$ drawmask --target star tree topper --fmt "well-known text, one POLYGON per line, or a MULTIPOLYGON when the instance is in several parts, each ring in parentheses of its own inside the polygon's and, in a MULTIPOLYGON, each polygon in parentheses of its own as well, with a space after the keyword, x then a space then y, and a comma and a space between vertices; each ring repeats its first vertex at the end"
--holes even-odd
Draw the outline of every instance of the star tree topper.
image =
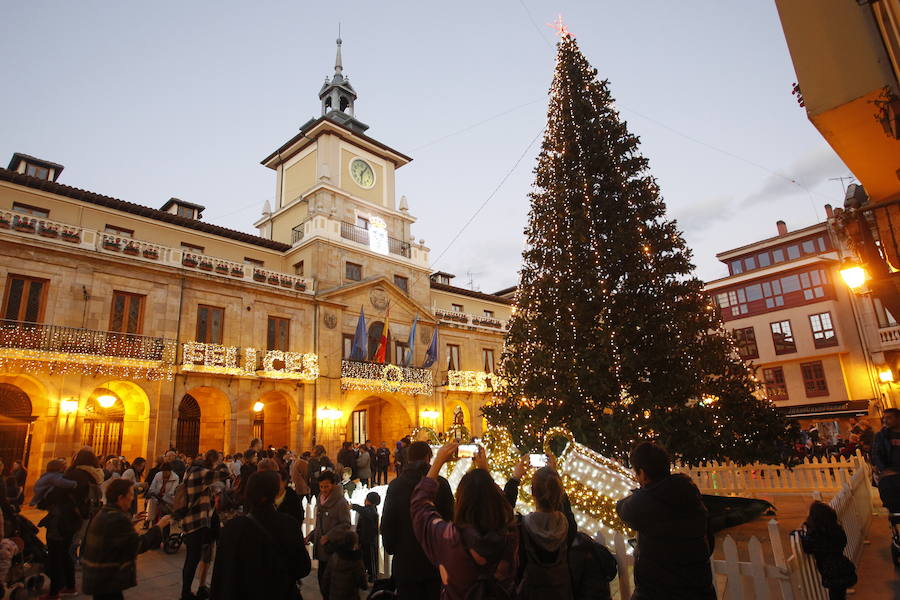
POLYGON ((560 37, 569 36, 574 38, 575 34, 568 30, 567 26, 563 22, 561 13, 557 18, 557 20, 553 23, 549 23, 546 25, 556 30, 557 35, 560 37))

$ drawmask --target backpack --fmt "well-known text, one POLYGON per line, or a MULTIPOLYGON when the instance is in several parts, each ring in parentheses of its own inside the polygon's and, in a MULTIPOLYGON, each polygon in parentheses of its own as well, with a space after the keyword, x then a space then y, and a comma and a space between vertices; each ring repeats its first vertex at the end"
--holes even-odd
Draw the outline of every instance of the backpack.
POLYGON ((173 515, 182 515, 186 512, 188 507, 187 498, 187 488, 185 482, 181 482, 175 489, 173 501, 171 509, 173 515))
POLYGON ((568 559, 572 582, 573 597, 577 599, 587 598, 606 599, 610 598, 610 583, 617 575, 618 565, 615 557, 605 545, 599 543, 583 532, 577 532, 569 550, 568 559))
POLYGON ((538 549, 526 528, 522 526, 520 530, 524 545, 525 554, 527 558, 523 575, 517 591, 521 595, 529 598, 560 597, 566 596, 566 590, 570 590, 568 596, 571 596, 572 581, 569 569, 567 548, 564 540, 556 552, 555 559, 551 562, 543 562, 538 555, 538 549))
POLYGON ((478 575, 475 581, 467 590, 463 600, 513 600, 513 596, 499 584, 495 576, 499 562, 489 563, 483 566, 476 563, 472 562, 475 564, 478 571, 478 575))

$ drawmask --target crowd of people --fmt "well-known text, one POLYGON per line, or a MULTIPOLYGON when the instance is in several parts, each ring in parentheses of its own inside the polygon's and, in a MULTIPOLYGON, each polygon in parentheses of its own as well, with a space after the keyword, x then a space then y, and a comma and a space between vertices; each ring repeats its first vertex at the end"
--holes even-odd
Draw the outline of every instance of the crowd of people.
POLYGON ((816 423, 811 424, 807 429, 800 432, 800 438, 795 444, 794 453, 797 458, 814 458, 843 457, 848 458, 859 452, 866 458, 870 457, 871 451, 875 436, 875 431, 868 421, 850 417, 848 421, 848 428, 846 437, 839 433, 832 435, 823 435, 816 423))
MULTIPOLYGON (((34 485, 30 505, 47 512, 39 524, 46 531, 48 588, 41 600, 76 595, 76 563, 81 564, 81 592, 102 600, 122 599, 124 591, 137 585, 137 554, 159 548, 174 536, 184 543, 181 599, 302 599, 301 580, 311 573, 315 558, 319 591, 326 600, 358 599, 364 590, 382 591, 381 597, 420 600, 481 598, 571 600, 610 598, 610 583, 618 573, 615 559, 605 547, 579 531, 553 457, 532 473, 528 492, 536 510, 521 516, 514 511, 529 464, 526 454, 502 489, 493 480, 483 448, 476 451, 472 469, 460 478, 455 495, 439 471, 458 451, 455 440, 443 445, 433 457, 430 444, 404 439, 391 451, 385 443, 344 443, 333 461, 321 445, 297 455, 286 448, 266 448, 256 439, 246 451, 229 456, 213 449, 192 458, 173 449, 149 464, 143 458, 97 457, 91 448, 81 448, 71 460, 52 460, 34 485), (378 580, 378 541, 392 558, 390 581, 378 580), (313 529, 303 536, 304 502, 316 497, 313 529), (368 488, 386 484, 388 488, 369 492, 361 505, 349 500, 357 485, 368 488), (397 476, 388 478, 393 457, 397 476)), ((641 442, 628 458, 639 487, 615 506, 621 522, 638 532, 634 568, 635 598, 715 598, 710 561, 714 543, 701 493, 686 475, 670 472, 671 457, 654 442, 641 442)), ((841 598, 856 581, 852 563, 841 558, 847 540, 832 508, 819 502, 812 505, 802 532, 804 549, 814 556, 832 598, 841 598)), ((900 410, 886 410, 883 429, 871 439, 871 455, 884 505, 900 513, 900 410)), ((25 469, 18 463, 5 473, 6 494, 1 496, 5 523, 24 502, 25 469)), ((0 580, 9 555, 15 552, 0 531, 0 580)))

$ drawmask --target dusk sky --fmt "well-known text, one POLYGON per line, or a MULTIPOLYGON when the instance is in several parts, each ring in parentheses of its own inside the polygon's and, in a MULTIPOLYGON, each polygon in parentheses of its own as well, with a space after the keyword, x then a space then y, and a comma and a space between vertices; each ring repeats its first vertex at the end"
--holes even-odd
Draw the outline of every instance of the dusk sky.
POLYGON ((258 163, 319 113, 318 89, 333 67, 338 21, 342 29, 344 70, 357 91, 356 116, 371 127, 367 133, 415 159, 397 173, 397 194, 407 195, 411 213, 419 218, 412 231, 431 248, 432 267, 457 274, 456 284, 468 287, 469 272, 476 288, 489 293, 516 283, 539 140, 526 150, 545 123, 547 93, 555 65, 554 32, 545 25, 561 13, 589 61, 609 83, 622 116, 638 137, 673 217, 685 233, 701 278, 709 280, 725 274, 714 254, 775 234, 775 220, 784 219, 792 230, 822 220, 824 203, 842 203, 841 183, 828 180, 850 173, 810 123, 790 91, 795 77, 774 3, 725 1, 644 2, 500 0, 486 2, 346 1, 340 3, 288 2, 25 2, 6 5, 0 47, 8 66, 0 107, 0 157, 5 162, 16 150, 66 165, 59 182, 157 208, 172 196, 207 206, 203 220, 253 233, 264 202, 274 198, 274 173, 258 163), (525 152, 517 167, 467 228, 460 232, 525 152))

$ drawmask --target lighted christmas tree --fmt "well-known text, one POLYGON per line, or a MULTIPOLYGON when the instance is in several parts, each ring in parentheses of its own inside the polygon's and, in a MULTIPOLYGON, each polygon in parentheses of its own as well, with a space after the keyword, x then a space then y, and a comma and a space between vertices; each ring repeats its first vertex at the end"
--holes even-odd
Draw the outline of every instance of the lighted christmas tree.
POLYGON ((564 31, 558 46, 556 71, 550 91, 548 122, 538 163, 516 304, 499 370, 507 385, 483 410, 490 422, 510 428, 518 448, 539 450, 543 433, 556 424, 569 428, 581 442, 610 457, 625 457, 638 439, 657 439, 685 462, 727 458, 739 462, 780 460, 788 443, 787 426, 770 402, 755 397, 756 381, 738 356, 701 281, 694 277, 690 252, 674 221, 667 219, 660 191, 638 149, 638 139, 630 133, 617 112, 606 81, 600 81, 571 36, 564 31))

